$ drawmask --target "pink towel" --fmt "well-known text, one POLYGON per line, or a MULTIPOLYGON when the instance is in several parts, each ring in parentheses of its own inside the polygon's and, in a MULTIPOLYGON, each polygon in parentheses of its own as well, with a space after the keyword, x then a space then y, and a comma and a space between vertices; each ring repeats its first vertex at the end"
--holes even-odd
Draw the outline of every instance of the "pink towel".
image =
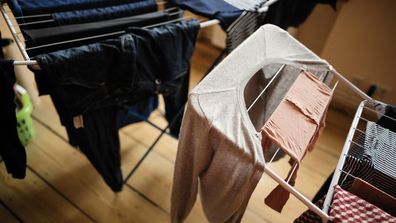
MULTIPOLYGON (((273 113, 262 129, 263 140, 262 143, 264 151, 268 150, 272 142, 276 143, 280 148, 290 155, 292 159, 300 163, 302 159, 308 150, 312 150, 325 125, 324 123, 327 110, 333 93, 331 89, 312 74, 303 70, 289 90, 286 95, 277 108, 273 113)), ((280 186, 277 186, 265 200, 266 204, 281 213, 281 211, 289 196, 288 192, 280 186)), ((297 171, 295 171, 291 177, 289 184, 293 186, 295 182, 297 171)))

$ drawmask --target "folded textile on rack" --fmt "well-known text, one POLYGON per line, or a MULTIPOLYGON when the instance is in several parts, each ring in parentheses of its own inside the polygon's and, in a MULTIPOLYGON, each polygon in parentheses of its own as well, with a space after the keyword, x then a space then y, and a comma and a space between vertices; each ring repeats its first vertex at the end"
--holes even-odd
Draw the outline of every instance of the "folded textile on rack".
MULTIPOLYGON (((396 107, 391 105, 386 105, 384 113, 381 117, 377 122, 378 125, 384 128, 388 129, 393 132, 396 132, 396 107)), ((348 154, 357 158, 363 158, 364 154, 364 146, 360 145, 352 144, 349 150, 348 154)), ((315 196, 315 200, 319 199, 324 196, 326 192, 327 192, 330 185, 330 182, 333 175, 331 174, 315 196)), ((365 138, 365 134, 360 134, 362 135, 358 136, 357 141, 363 144, 365 138)), ((384 175, 382 172, 380 175, 384 175)))
MULTIPOLYGON (((26 39, 26 43, 27 51, 31 57, 39 54, 46 53, 75 46, 79 46, 87 43, 88 42, 94 42, 98 41, 99 37, 88 40, 54 45, 36 49, 29 50, 29 48, 38 46, 81 38, 90 37, 103 34, 107 34, 115 32, 125 31, 128 27, 140 27, 157 23, 167 21, 169 17, 169 12, 161 11, 144 14, 96 22, 58 26, 46 28, 27 30, 23 30, 23 33, 26 39)), ((111 36, 107 35, 103 38, 110 38, 111 36)), ((119 35, 121 34, 114 34, 113 37, 119 35)))
POLYGON ((332 206, 329 213, 331 222, 338 223, 351 223, 360 222, 375 223, 379 222, 384 223, 396 222, 396 218, 387 213, 376 206, 346 191, 341 188, 340 186, 336 185, 333 198, 332 206))
POLYGON ((215 1, 211 0, 170 0, 170 2, 179 7, 185 10, 188 10, 196 14, 212 19, 219 19, 221 27, 225 30, 240 16, 243 11, 222 0, 217 0, 215 1))
MULTIPOLYGON (((396 200, 389 195, 385 194, 367 183, 358 178, 354 182, 353 188, 351 187, 349 193, 337 185, 335 191, 339 191, 343 190, 343 197, 348 193, 348 198, 344 200, 344 198, 336 198, 336 194, 334 194, 334 200, 337 203, 333 203, 331 208, 334 208, 331 222, 388 222, 383 220, 379 214, 380 212, 385 216, 390 216, 391 219, 395 219, 394 210, 396 200), (372 214, 379 215, 373 218, 372 214), (365 209, 369 211, 365 214, 365 209), (358 201, 357 205, 353 202, 358 201), (372 203, 373 199, 376 203, 372 203)), ((294 220, 294 223, 322 223, 323 221, 321 217, 316 214, 311 210, 307 210, 294 220)), ((322 209, 325 198, 325 196, 316 202, 316 205, 322 209)), ((394 222, 393 220, 389 222, 394 222)))
POLYGON ((328 72, 330 77, 329 65, 294 39, 286 32, 277 27, 270 25, 265 25, 260 28, 236 49, 232 52, 195 87, 190 94, 180 134, 174 174, 171 203, 171 222, 183 222, 186 218, 194 205, 199 188, 203 210, 209 222, 239 222, 242 218, 250 198, 264 171, 266 161, 261 143, 261 136, 258 132, 265 122, 266 118, 274 111, 289 87, 301 72, 301 67, 305 65, 315 71, 315 75, 319 76, 328 72), (247 111, 249 107, 283 64, 287 64, 280 73, 281 81, 273 81, 269 92, 263 100, 258 100, 258 105, 247 111))
POLYGON ((5 0, 8 4, 13 12, 15 16, 23 16, 39 14, 51 13, 65 11, 77 10, 91 8, 102 7, 116 5, 131 2, 143 1, 141 0, 5 0))
POLYGON ((391 177, 396 179, 396 133, 382 127, 374 122, 368 121, 366 127, 364 145, 364 152, 372 161, 374 165, 374 168, 391 177))
POLYGON ((157 4, 155 0, 144 0, 125 4, 96 8, 69 11, 52 13, 51 15, 52 17, 58 25, 62 25, 75 24, 81 23, 94 22, 111 19, 114 19, 122 17, 126 17, 157 11, 157 4))
MULTIPOLYGON (((325 124, 324 123, 328 107, 333 93, 331 89, 312 74, 303 71, 299 76, 277 108, 262 128, 263 141, 262 142, 264 152, 268 150, 268 146, 273 142, 279 146, 284 151, 291 156, 291 158, 299 164, 308 150, 312 150, 325 124)), ((280 212, 288 199, 289 192, 279 185, 265 198, 265 203, 276 211, 280 212)), ((297 170, 290 172, 288 176, 290 180, 289 184, 293 186, 296 178, 297 170)))
POLYGON ((390 214, 396 217, 396 198, 388 194, 374 186, 363 180, 359 178, 356 178, 353 182, 352 186, 351 187, 348 191, 357 196, 380 208, 390 214))
POLYGON ((226 29, 226 50, 228 54, 237 47, 246 39, 256 31, 260 26, 264 24, 264 19, 267 12, 245 11, 226 29))
POLYGON ((265 145, 268 145, 268 141, 273 141, 296 161, 300 162, 308 150, 312 150, 320 134, 320 130, 324 128, 324 123, 328 106, 332 95, 332 90, 312 74, 305 71, 303 71, 296 80, 287 93, 285 97, 265 124, 262 129, 264 150, 266 149, 265 145))
MULTIPOLYGON (((195 19, 148 29, 135 28, 129 29, 128 33, 117 38, 82 46, 39 55, 35 57, 42 70, 35 70, 35 76, 41 93, 49 93, 60 116, 61 122, 69 131, 73 131, 74 139, 81 150, 88 158, 110 187, 115 191, 121 190, 123 182, 120 166, 119 141, 118 135, 117 116, 118 111, 126 105, 131 105, 142 99, 160 94, 164 96, 166 115, 168 122, 178 118, 179 111, 183 112, 184 105, 187 100, 190 61, 192 56, 199 27, 199 22, 195 19)), ((179 132, 175 124, 171 129, 172 133, 179 132)))
POLYGON ((375 169, 374 165, 372 161, 369 157, 365 156, 358 158, 348 155, 346 158, 345 163, 343 167, 343 172, 341 173, 339 185, 345 189, 350 189, 354 181, 355 177, 358 177, 394 197, 396 197, 396 179, 389 176, 375 169))
POLYGON ((1 144, 0 149, 0 155, 5 164, 6 169, 9 174, 12 174, 13 178, 23 179, 26 174, 26 152, 18 137, 17 128, 17 123, 15 109, 16 109, 14 88, 15 80, 15 75, 13 61, 5 61, 1 60, 0 69, 0 115, 1 113, 0 120, 1 125, 0 140, 1 144))

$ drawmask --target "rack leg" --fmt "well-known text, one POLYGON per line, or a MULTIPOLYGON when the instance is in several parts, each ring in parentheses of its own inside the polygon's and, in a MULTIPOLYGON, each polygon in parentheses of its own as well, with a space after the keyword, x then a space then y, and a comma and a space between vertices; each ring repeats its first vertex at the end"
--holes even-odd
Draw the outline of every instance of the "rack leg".
POLYGON ((167 133, 166 131, 171 127, 180 115, 182 115, 182 113, 183 109, 180 109, 176 116, 173 119, 167 126, 166 128, 162 130, 159 136, 157 137, 153 143, 144 154, 142 157, 135 166, 128 174, 127 176, 124 180, 124 184, 128 183, 127 182, 132 176, 142 163, 152 150, 157 144, 162 137, 163 135, 167 133))

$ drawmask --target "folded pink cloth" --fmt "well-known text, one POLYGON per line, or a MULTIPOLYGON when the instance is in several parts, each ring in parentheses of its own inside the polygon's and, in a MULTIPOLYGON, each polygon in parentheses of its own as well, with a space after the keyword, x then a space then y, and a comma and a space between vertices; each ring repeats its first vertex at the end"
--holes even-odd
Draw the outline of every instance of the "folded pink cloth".
MULTIPOLYGON (((277 144, 283 150, 295 161, 300 162, 308 150, 312 150, 317 140, 325 125, 325 118, 332 94, 332 90, 312 74, 304 70, 298 77, 262 129, 262 133, 263 137, 262 144, 265 153, 268 149, 272 142, 277 144)), ((288 192, 280 186, 277 186, 265 200, 265 203, 280 213, 289 196, 288 192)), ((297 171, 289 173, 290 180, 289 184, 293 186, 295 182, 297 171)))

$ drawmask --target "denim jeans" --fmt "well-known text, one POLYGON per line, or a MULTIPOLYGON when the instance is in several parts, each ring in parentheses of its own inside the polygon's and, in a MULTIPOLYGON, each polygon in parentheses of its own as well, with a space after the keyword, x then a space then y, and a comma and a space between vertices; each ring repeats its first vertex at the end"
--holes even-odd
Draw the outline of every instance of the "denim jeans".
MULTIPOLYGON (((76 24, 29 30, 25 30, 23 31, 26 41, 27 48, 51 43, 55 43, 72 39, 90 37, 95 35, 106 34, 114 32, 122 31, 131 26, 143 26, 165 21, 168 19, 168 12, 160 11, 139 15, 108 20, 97 22, 93 22, 80 24, 76 24)), ((30 56, 34 56, 38 54, 45 53, 78 45, 79 45, 85 42, 78 41, 79 42, 69 43, 31 50, 27 50, 30 56)), ((92 40, 87 40, 86 42, 92 42, 92 40)))
POLYGON ((29 15, 51 13, 65 11, 78 10, 92 8, 103 7, 133 2, 141 1, 143 0, 5 0, 8 4, 13 12, 15 16, 25 16, 29 15))
POLYGON ((242 12, 243 11, 231 5, 223 0, 169 0, 174 4, 179 7, 193 12, 199 15, 212 19, 218 19, 223 29, 226 30, 232 23, 234 21, 241 15, 242 12))
POLYGON ((18 137, 17 130, 17 123, 15 111, 16 106, 14 101, 15 99, 15 93, 13 88, 15 83, 15 75, 14 70, 13 61, 1 61, 0 72, 0 87, 1 91, 0 96, 0 124, 1 122, 0 140, 1 144, 0 149, 0 155, 5 164, 8 173, 12 174, 13 178, 24 179, 26 172, 26 154, 25 149, 21 143, 18 137))
POLYGON ((155 0, 146 0, 143 1, 125 4, 105 7, 80 10, 76 10, 63 12, 52 13, 52 17, 58 25, 76 24, 80 23, 95 22, 105 20, 131 16, 157 11, 157 5, 155 0))
POLYGON ((117 119, 117 124, 118 128, 121 128, 126 126, 130 124, 136 123, 142 121, 147 120, 153 111, 157 108, 159 104, 158 100, 158 96, 151 96, 151 97, 143 99, 129 106, 124 107, 124 109, 122 109, 118 110, 117 119))
MULTIPOLYGON (((117 113, 122 107, 131 105, 142 99, 160 94, 164 96, 166 107, 166 116, 169 122, 183 109, 187 99, 190 61, 199 27, 199 23, 196 19, 149 29, 133 28, 128 30, 129 33, 114 39, 105 40, 101 42, 40 55, 35 58, 41 67, 41 71, 35 71, 35 76, 41 93, 50 93, 61 119, 62 123, 69 131, 73 132, 76 143, 113 190, 118 192, 122 187, 122 176, 120 168, 119 140, 118 136, 117 113), (83 128, 74 129, 72 119, 76 116, 83 116, 83 128)), ((173 128, 173 133, 179 132, 177 128, 173 128)))

